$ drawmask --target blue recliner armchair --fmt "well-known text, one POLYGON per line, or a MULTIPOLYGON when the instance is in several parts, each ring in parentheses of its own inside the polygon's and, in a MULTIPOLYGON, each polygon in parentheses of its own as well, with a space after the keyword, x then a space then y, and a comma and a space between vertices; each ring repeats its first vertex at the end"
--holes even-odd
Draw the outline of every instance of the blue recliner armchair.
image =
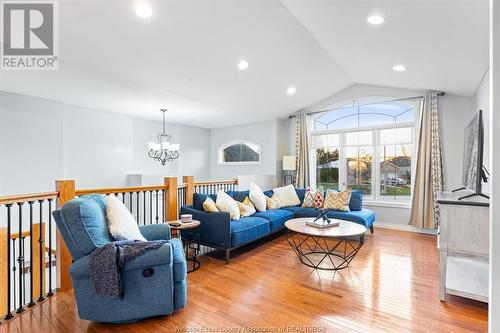
POLYGON ((182 244, 179 239, 170 239, 170 227, 166 224, 157 224, 140 226, 140 231, 147 240, 169 240, 159 248, 148 252, 126 263, 122 272, 122 282, 124 295, 121 299, 101 296, 96 293, 90 273, 89 255, 97 248, 114 241, 109 232, 106 219, 106 200, 104 195, 88 195, 71 200, 60 209, 53 212, 57 226, 70 252, 74 262, 70 267, 70 272, 80 318, 100 322, 117 323, 134 321, 153 316, 170 314, 176 309, 183 308, 186 303, 186 264, 182 244))

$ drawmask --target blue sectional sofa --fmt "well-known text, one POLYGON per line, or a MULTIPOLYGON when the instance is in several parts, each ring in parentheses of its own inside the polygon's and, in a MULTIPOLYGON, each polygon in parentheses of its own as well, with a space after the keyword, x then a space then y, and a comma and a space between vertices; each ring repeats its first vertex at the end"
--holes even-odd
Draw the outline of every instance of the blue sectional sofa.
MULTIPOLYGON (((193 218, 202 222, 196 230, 182 230, 182 237, 193 238, 197 233, 200 238, 200 244, 225 251, 226 263, 229 263, 230 251, 241 246, 284 229, 284 225, 287 220, 298 217, 317 217, 317 211, 313 208, 304 208, 300 206, 286 207, 256 213, 251 216, 242 218, 236 221, 231 221, 228 212, 215 212, 211 213, 203 211, 203 203, 208 196, 216 201, 216 194, 209 195, 196 193, 193 196, 193 205, 181 206, 181 214, 192 214, 193 218)), ((370 229, 372 233, 375 216, 374 212, 362 207, 362 191, 353 190, 349 205, 351 212, 332 211, 328 212, 329 217, 346 220, 361 224, 370 229)), ((228 191, 227 193, 236 200, 241 202, 249 195, 249 191, 228 191)), ((305 189, 295 189, 301 202, 303 202, 305 194, 305 189)), ((272 190, 264 192, 270 198, 273 194, 272 190)))

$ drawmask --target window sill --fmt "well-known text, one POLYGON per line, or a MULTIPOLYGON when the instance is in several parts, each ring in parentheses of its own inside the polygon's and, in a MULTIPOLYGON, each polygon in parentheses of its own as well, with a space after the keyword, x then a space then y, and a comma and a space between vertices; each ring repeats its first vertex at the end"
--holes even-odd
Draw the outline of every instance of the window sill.
POLYGON ((381 207, 396 208, 407 209, 411 209, 411 202, 401 202, 385 201, 367 200, 363 200, 363 204, 364 206, 375 207, 381 207))

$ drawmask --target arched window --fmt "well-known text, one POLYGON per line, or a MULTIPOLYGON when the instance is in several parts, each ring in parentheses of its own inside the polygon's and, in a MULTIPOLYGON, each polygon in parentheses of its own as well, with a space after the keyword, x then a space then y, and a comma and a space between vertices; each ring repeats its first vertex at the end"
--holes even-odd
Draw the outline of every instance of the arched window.
POLYGON ((224 144, 218 148, 218 164, 254 165, 260 164, 261 160, 261 145, 252 141, 242 140, 237 141, 231 141, 224 144))
POLYGON ((361 190, 366 198, 379 201, 409 201, 411 196, 414 164, 415 121, 419 114, 421 99, 383 101, 367 103, 354 102, 350 104, 334 108, 324 112, 315 114, 312 118, 313 125, 312 142, 311 176, 317 187, 336 189, 348 188, 361 190))

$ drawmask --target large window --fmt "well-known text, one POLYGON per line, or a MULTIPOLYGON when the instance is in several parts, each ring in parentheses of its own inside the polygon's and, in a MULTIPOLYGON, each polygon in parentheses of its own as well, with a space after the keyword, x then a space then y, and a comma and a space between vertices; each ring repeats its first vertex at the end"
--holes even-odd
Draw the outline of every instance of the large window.
POLYGON ((261 145, 254 142, 248 141, 231 141, 219 147, 218 152, 218 164, 234 164, 247 165, 260 164, 261 152, 261 145))
POLYGON ((317 186, 326 189, 341 189, 348 188, 362 190, 365 198, 383 201, 410 201, 411 194, 414 162, 413 158, 414 130, 415 120, 420 110, 420 98, 415 100, 379 102, 370 104, 353 103, 353 105, 339 108, 320 114, 313 118, 312 144, 313 148, 312 169, 312 177, 317 186))

